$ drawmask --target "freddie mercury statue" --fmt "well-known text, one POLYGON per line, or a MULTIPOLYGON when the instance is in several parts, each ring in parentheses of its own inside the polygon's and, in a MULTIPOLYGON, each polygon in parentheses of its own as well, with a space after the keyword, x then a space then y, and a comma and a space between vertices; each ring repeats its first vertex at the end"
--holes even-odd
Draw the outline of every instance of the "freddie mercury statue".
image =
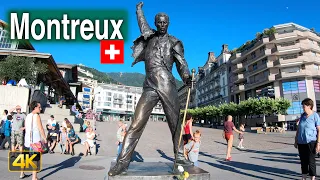
POLYGON ((146 20, 142 9, 143 3, 141 2, 137 4, 136 9, 137 18, 141 34, 139 38, 134 41, 133 50, 134 61, 131 66, 141 61, 145 62, 146 77, 143 86, 143 92, 140 98, 135 111, 133 120, 125 136, 122 149, 115 166, 111 168, 107 175, 114 176, 127 171, 130 163, 131 157, 148 121, 152 111, 156 104, 161 101, 167 120, 171 133, 174 148, 173 148, 175 155, 177 154, 176 164, 188 166, 193 165, 190 161, 185 159, 183 152, 183 143, 178 147, 181 129, 180 110, 180 104, 174 76, 173 77, 172 71, 173 63, 176 63, 177 70, 183 81, 186 85, 191 86, 192 78, 186 61, 184 58, 184 50, 182 42, 176 38, 168 34, 167 31, 169 24, 169 16, 163 13, 158 13, 155 17, 155 25, 158 29, 156 30, 151 29, 146 20))

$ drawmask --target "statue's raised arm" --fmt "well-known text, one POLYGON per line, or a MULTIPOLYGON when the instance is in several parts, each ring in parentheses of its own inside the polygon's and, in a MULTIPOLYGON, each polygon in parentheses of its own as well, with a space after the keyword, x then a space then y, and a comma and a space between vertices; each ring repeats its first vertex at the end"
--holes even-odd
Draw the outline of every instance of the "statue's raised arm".
POLYGON ((146 20, 146 19, 142 10, 143 2, 139 2, 136 7, 137 8, 136 11, 138 23, 140 29, 141 35, 145 38, 143 39, 147 39, 150 35, 154 34, 154 32, 150 27, 147 21, 146 20))

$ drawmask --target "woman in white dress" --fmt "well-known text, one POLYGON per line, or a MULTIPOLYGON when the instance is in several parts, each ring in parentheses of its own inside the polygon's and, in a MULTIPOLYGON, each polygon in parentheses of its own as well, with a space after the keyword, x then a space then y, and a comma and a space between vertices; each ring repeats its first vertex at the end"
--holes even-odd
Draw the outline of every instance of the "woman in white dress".
POLYGON ((83 155, 84 153, 84 156, 87 156, 88 152, 90 152, 90 148, 93 148, 94 147, 94 143, 95 133, 93 130, 93 128, 89 126, 87 129, 88 129, 88 132, 86 134, 87 139, 82 143, 85 147, 84 151, 83 155))
MULTIPOLYGON (((37 101, 33 101, 30 105, 30 110, 32 111, 31 113, 27 115, 25 122, 25 138, 24 145, 27 151, 31 150, 30 149, 30 145, 31 143, 35 143, 41 141, 42 141, 47 144, 45 132, 43 128, 41 120, 39 114, 41 110, 41 105, 37 101), (40 139, 42 138, 43 140, 40 139), (32 140, 31 138, 32 136, 32 140)), ((36 171, 33 171, 32 174, 32 180, 38 180, 36 171)), ((21 173, 20 178, 24 178, 25 176, 23 171, 21 171, 21 173)), ((39 163, 39 159, 37 162, 39 163)), ((39 165, 40 164, 36 165, 39 166, 39 165)))

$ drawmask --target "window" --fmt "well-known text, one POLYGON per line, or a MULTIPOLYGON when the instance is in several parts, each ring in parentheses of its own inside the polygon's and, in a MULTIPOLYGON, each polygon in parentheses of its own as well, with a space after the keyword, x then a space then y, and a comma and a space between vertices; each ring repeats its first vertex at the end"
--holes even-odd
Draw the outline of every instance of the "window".
POLYGON ((254 52, 252 52, 251 55, 251 59, 254 59, 256 57, 256 53, 254 52))
POLYGON ((314 69, 316 70, 320 70, 319 67, 319 65, 315 64, 314 65, 314 69))
POLYGON ((223 59, 224 58, 220 59, 220 65, 224 64, 223 63, 223 59))
POLYGON ((225 78, 224 77, 222 78, 223 86, 225 86, 225 78))
POLYGON ((12 42, 12 41, 9 37, 9 33, 5 30, 1 30, 0 35, 0 48, 11 48, 12 42))
POLYGON ((254 71, 255 70, 257 69, 257 63, 256 63, 252 65, 254 71))
POLYGON ((269 71, 264 71, 264 77, 268 77, 269 75, 269 71))
POLYGON ((267 58, 265 58, 262 60, 262 64, 267 64, 267 58))
MULTIPOLYGON (((229 67, 229 74, 231 71, 231 67, 229 67)), ((319 45, 320 47, 320 44, 319 45)))

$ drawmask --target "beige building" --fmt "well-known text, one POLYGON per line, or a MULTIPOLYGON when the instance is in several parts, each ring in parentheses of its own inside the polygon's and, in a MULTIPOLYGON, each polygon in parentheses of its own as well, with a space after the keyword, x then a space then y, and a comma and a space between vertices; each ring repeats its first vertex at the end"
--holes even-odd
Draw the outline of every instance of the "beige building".
MULTIPOLYGON (((314 110, 320 112, 320 91, 319 87, 320 77, 320 36, 309 29, 293 23, 286 23, 288 24, 275 25, 271 29, 260 35, 258 34, 256 39, 250 41, 238 48, 236 53, 233 53, 230 59, 230 70, 229 81, 231 100, 237 103, 250 97, 256 97, 267 96, 276 98, 281 97, 287 98, 291 101, 292 105, 287 111, 288 115, 271 118, 267 118, 267 122, 270 126, 272 122, 285 121, 289 121, 288 128, 293 124, 295 119, 302 113, 301 102, 304 98, 308 97, 314 100, 315 104, 314 110)), ((257 121, 251 121, 250 124, 254 126, 258 123, 263 123, 261 118, 257 121)))
POLYGON ((217 105, 229 102, 228 74, 229 73, 228 68, 228 62, 231 55, 228 49, 228 45, 224 44, 222 48, 221 54, 216 58, 213 52, 208 52, 208 59, 203 67, 200 67, 196 78, 196 87, 197 93, 196 91, 197 106, 217 105))

